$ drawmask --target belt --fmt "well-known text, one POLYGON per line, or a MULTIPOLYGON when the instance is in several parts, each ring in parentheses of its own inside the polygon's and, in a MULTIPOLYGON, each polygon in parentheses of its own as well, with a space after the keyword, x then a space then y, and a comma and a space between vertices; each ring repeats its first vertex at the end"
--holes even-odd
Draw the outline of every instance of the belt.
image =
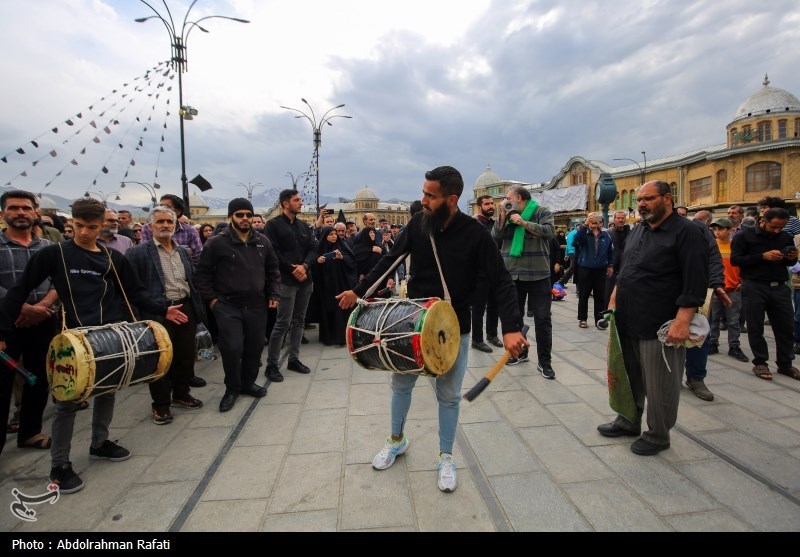
POLYGON ((169 305, 179 305, 191 302, 191 297, 186 297, 181 299, 175 300, 168 300, 169 305))

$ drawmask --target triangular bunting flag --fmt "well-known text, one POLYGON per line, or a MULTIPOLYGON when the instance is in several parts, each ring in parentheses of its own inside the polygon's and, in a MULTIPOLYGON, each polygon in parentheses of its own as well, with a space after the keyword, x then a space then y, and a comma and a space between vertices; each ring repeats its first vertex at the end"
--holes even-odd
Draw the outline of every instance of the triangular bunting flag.
POLYGON ((94 120, 93 119, 90 123, 90 124, 93 128, 97 128, 97 126, 94 120))
POLYGON ((105 166, 101 169, 104 174, 108 174, 109 170, 105 166))
POLYGON ((78 162, 74 159, 73 159, 70 161, 72 165, 78 165, 78 162))
POLYGON ((28 176, 27 171, 23 171, 20 175, 21 176, 26 177, 28 176))
POLYGON ((34 167, 38 164, 39 161, 33 161, 32 164, 33 168, 34 167))
POLYGON ((70 126, 73 126, 74 124, 72 120, 71 119, 67 119, 69 120, 66 120, 66 124, 70 126))
POLYGON ((136 163, 134 159, 131 159, 130 164, 131 166, 135 166, 136 163))
POLYGON ((19 148, 15 151, 20 154, 25 154, 25 151, 21 148, 19 148))
POLYGON ((164 146, 160 147, 160 152, 163 152, 161 153, 165 152, 163 147, 164 146))
POLYGON ((58 133, 58 129, 59 128, 55 127, 50 130, 54 133, 58 133))
POLYGON ((57 154, 56 150, 51 150, 49 154, 50 154, 51 157, 56 157, 57 155, 57 154))
POLYGON ((77 118, 82 118, 82 113, 78 113, 76 114, 77 118))
POLYGON ((38 148, 39 146, 37 142, 35 141, 31 141, 31 144, 34 145, 35 148, 38 148))
POLYGON ((85 146, 82 150, 81 148, 80 154, 84 155, 86 153, 86 149, 85 146))
POLYGON ((96 136, 95 136, 92 141, 95 143, 100 143, 100 139, 96 136))
POLYGON ((107 126, 102 129, 108 134, 112 133, 111 132, 111 131, 108 126, 107 126))
POLYGON ((205 192, 212 189, 212 185, 203 177, 199 174, 188 182, 192 184, 196 185, 201 192, 205 192))
POLYGON ((122 143, 118 143, 118 147, 121 149, 123 148, 123 144, 122 143))
POLYGON ((7 162, 7 158, 8 157, 4 156, 0 160, 2 160, 3 163, 7 163, 8 161, 7 162))

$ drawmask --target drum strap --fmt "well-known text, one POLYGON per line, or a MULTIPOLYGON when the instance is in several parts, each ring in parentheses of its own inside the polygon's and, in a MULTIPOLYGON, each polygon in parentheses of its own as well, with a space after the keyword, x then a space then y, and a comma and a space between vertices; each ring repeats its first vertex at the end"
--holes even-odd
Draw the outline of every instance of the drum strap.
POLYGON ((118 274, 109 250, 104 245, 103 248, 106 252, 108 256, 111 267, 114 272, 117 282, 117 284, 122 294, 132 318, 133 323, 137 321, 137 319, 130 304, 124 288, 118 274))

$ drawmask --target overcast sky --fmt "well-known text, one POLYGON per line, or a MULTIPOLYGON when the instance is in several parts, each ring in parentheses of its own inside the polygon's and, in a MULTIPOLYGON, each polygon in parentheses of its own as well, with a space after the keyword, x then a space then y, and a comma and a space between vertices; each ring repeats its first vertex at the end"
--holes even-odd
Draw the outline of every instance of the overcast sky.
MULTIPOLYGON (((350 115, 352 119, 336 118, 323 128, 319 175, 321 195, 352 197, 357 190, 368 185, 382 198, 418 199, 425 170, 447 163, 461 170, 468 190, 488 164, 502 179, 547 183, 574 154, 615 164, 612 158, 655 159, 725 142, 725 127, 742 101, 760 89, 766 72, 772 85, 800 96, 797 37, 800 26, 800 4, 795 0, 746 1, 642 0, 575 1, 454 0, 199 0, 190 14, 190 21, 212 14, 249 19, 249 24, 209 19, 191 30, 188 71, 183 77, 184 103, 195 107, 200 115, 184 124, 188 178, 200 173, 213 184, 212 196, 227 198, 247 195, 240 183, 280 188, 291 186, 287 171, 297 176, 308 169, 313 152, 311 123, 279 105, 309 110, 299 99, 306 98, 318 117, 343 102, 346 106, 329 114, 350 115)), ((114 192, 127 169, 128 179, 153 183, 166 109, 170 111, 157 173, 162 190, 181 194, 177 79, 165 81, 159 101, 131 89, 144 81, 145 72, 170 57, 168 32, 158 19, 136 24, 133 19, 154 14, 138 0, 0 0, 1 97, 0 150, 10 162, 0 165, 0 183, 37 191, 52 180, 45 191, 71 198, 89 189, 114 192), (64 121, 78 113, 89 115, 111 100, 120 102, 95 121, 118 120, 110 135, 92 128, 72 137, 79 125, 67 129, 64 121), (134 152, 139 137, 146 138, 140 151, 134 152)), ((166 1, 179 28, 190 2, 166 1)), ((148 197, 143 188, 127 187, 122 202, 137 202, 148 197)), ((166 17, 163 1, 148 2, 166 17)))

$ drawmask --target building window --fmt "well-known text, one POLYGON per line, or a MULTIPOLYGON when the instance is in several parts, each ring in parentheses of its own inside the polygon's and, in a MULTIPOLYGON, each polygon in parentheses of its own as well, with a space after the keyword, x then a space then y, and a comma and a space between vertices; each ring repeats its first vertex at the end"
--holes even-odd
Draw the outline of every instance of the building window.
POLYGON ((629 200, 629 195, 627 190, 623 190, 621 196, 623 208, 628 209, 626 208, 630 207, 629 200))
POLYGON ((678 188, 677 183, 673 182, 670 185, 672 199, 674 204, 680 204, 680 202, 678 198, 678 188))
POLYGON ((752 141, 753 140, 752 129, 750 125, 745 125, 743 128, 741 138, 743 142, 748 143, 752 141))
POLYGON ((794 137, 800 137, 800 118, 794 120, 794 137))
POLYGON ((778 139, 786 139, 787 137, 787 120, 783 119, 778 121, 778 139))
POLYGON ((739 140, 737 128, 732 128, 730 131, 730 141, 729 146, 733 147, 737 145, 739 140))
POLYGON ((767 121, 768 122, 762 122, 757 125, 757 137, 759 141, 772 141, 772 133, 771 122, 767 121))
POLYGON ((781 165, 774 162, 761 162, 752 165, 747 168, 746 175, 746 192, 759 192, 771 190, 781 190, 781 165))
POLYGON ((728 175, 727 170, 721 170, 717 172, 717 202, 723 202, 727 201, 728 193, 728 175))
POLYGON ((703 197, 709 197, 711 194, 711 177, 706 177, 696 180, 690 181, 690 204, 692 204, 699 199, 703 197))

